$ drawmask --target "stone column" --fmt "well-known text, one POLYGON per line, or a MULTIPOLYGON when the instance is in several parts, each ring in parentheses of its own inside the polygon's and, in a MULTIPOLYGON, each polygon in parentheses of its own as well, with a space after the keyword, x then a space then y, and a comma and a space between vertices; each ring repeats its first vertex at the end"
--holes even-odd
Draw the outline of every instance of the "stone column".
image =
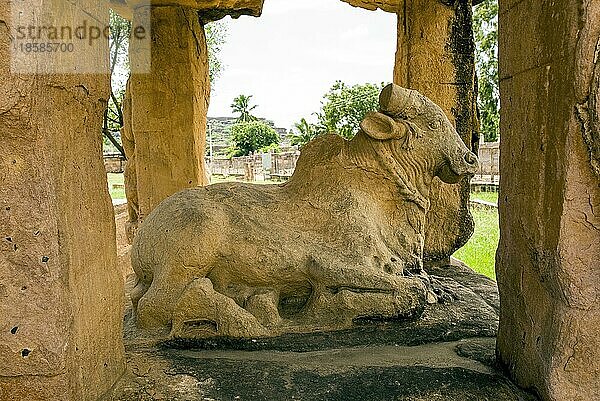
POLYGON ((497 273, 501 299, 501 317, 497 344, 499 358, 520 386, 535 389, 544 400, 600 400, 600 195, 600 2, 593 0, 575 2, 568 0, 519 1, 501 0, 499 17, 501 117, 501 175, 500 218, 501 237, 497 257, 497 273))
POLYGON ((102 160, 102 119, 109 87, 107 40, 98 39, 92 47, 76 39, 73 52, 46 54, 36 61, 32 54, 29 68, 46 74, 11 72, 10 60, 14 57, 17 25, 24 26, 49 23, 44 19, 52 10, 60 20, 49 21, 55 26, 78 27, 86 17, 89 24, 108 24, 108 10, 98 1, 80 0, 77 9, 63 0, 28 2, 19 20, 11 17, 10 6, 20 6, 16 1, 0 0, 0 144, 0 400, 96 400, 112 386, 124 371, 124 352, 122 340, 123 290, 122 278, 116 267, 114 216, 102 160))
POLYGON ((151 26, 151 49, 136 48, 139 41, 131 41, 130 54, 133 63, 147 51, 151 52, 151 70, 134 72, 130 78, 131 100, 131 126, 133 141, 136 180, 127 182, 127 192, 132 193, 131 185, 135 185, 138 205, 138 216, 141 221, 165 198, 183 189, 207 184, 206 170, 204 160, 206 123, 210 90, 207 47, 204 29, 199 20, 197 11, 185 6, 141 6, 135 9, 133 15, 133 26, 139 26, 138 21, 150 16, 151 26))
POLYGON ((128 217, 125 229, 127 240, 132 245, 137 228, 139 217, 139 206, 137 186, 137 168, 135 146, 135 142, 132 127, 132 112, 131 114, 132 102, 130 84, 131 81, 127 81, 125 95, 122 103, 123 123, 121 130, 121 137, 125 153, 127 156, 127 163, 124 170, 124 179, 125 191, 127 202, 128 217))
MULTIPOLYGON (((477 119, 474 62, 474 42, 472 28, 472 0, 443 1, 439 0, 405 0, 398 3, 398 42, 394 75, 394 83, 409 88, 418 90, 438 104, 446 113, 467 146, 477 153, 479 123, 477 119)), ((427 226, 425 246, 425 263, 446 262, 453 253, 468 241, 473 231, 473 220, 468 208, 470 187, 468 180, 452 186, 436 180, 431 195, 431 209, 427 217, 427 226)))

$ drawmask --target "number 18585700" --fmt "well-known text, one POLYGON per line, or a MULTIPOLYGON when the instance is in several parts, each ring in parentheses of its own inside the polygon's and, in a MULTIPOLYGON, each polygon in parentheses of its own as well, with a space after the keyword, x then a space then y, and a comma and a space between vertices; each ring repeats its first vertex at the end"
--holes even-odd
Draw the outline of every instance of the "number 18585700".
POLYGON ((74 43, 54 43, 48 42, 44 43, 28 42, 26 43, 20 43, 15 46, 15 50, 19 51, 23 53, 43 53, 62 52, 64 53, 69 52, 69 53, 74 51, 74 43))

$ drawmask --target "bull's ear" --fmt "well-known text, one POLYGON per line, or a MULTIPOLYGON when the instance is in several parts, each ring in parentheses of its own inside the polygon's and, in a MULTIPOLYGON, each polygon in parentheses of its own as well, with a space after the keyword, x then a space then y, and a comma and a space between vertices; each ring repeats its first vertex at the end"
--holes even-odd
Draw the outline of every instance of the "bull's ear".
POLYGON ((406 134, 406 127, 404 124, 398 123, 395 120, 388 116, 379 112, 370 112, 364 118, 360 125, 361 128, 366 134, 375 139, 382 140, 398 139, 402 137, 406 134))

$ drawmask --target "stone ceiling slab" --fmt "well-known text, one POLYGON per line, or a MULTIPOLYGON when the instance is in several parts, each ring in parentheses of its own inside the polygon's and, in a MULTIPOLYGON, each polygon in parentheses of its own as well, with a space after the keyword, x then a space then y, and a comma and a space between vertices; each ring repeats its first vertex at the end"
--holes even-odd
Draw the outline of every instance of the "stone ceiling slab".
POLYGON ((116 12, 126 18, 131 18, 132 10, 140 6, 147 5, 150 1, 153 6, 180 6, 187 7, 198 10, 200 14, 206 22, 217 20, 229 15, 236 18, 242 15, 261 16, 264 0, 110 0, 111 5, 116 12))
POLYGON ((363 8, 369 10, 375 10, 380 9, 387 12, 396 13, 401 10, 401 6, 402 8, 405 0, 341 0, 353 6, 363 8))

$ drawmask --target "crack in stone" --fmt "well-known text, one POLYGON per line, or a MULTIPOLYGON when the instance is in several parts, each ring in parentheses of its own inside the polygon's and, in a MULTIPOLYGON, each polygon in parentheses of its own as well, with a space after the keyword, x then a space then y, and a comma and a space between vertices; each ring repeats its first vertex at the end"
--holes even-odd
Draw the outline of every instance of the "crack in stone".
POLYGON ((600 226, 599 226, 593 221, 589 218, 588 213, 583 212, 585 223, 586 226, 594 229, 595 230, 600 232, 600 226))
POLYGON ((575 358, 575 350, 578 344, 579 344, 579 340, 576 336, 575 341, 575 343, 571 349, 572 351, 571 355, 568 357, 563 368, 564 371, 567 372, 569 363, 575 358))
POLYGON ((590 163, 595 174, 600 178, 600 117, 598 109, 600 106, 600 37, 597 42, 596 49, 593 60, 594 68, 591 81, 589 94, 586 101, 576 105, 576 113, 582 128, 584 141, 588 149, 590 157, 590 163))
MULTIPOLYGON (((194 39, 196 50, 199 58, 202 54, 200 41, 196 33, 194 25, 189 19, 187 13, 186 14, 183 10, 184 17, 186 24, 194 39)), ((201 26, 201 29, 204 30, 204 26, 201 26)))

